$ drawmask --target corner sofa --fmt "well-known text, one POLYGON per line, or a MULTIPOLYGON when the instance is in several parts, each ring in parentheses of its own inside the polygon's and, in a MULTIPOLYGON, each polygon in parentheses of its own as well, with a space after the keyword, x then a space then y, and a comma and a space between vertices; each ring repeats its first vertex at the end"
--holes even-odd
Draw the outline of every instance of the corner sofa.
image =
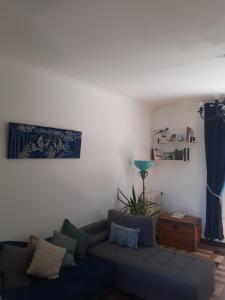
MULTIPOLYGON (((126 216, 117 211, 110 210, 108 214, 108 219, 82 227, 81 229, 90 235, 90 246, 87 258, 83 258, 76 261, 77 267, 65 268, 61 268, 60 278, 51 281, 34 278, 31 286, 9 290, 6 295, 7 300, 95 300, 106 299, 112 288, 116 288, 124 292, 136 295, 147 300, 209 300, 214 288, 214 263, 198 257, 194 255, 164 248, 155 244, 155 233, 154 222, 152 218, 141 216, 126 216), (120 225, 133 228, 140 227, 139 246, 137 249, 122 247, 114 243, 109 243, 108 238, 111 221, 120 225)), ((26 243, 16 243, 17 246, 26 246, 26 243)))
POLYGON ((117 211, 111 210, 109 212, 108 219, 95 224, 84 227, 87 233, 94 234, 96 243, 89 249, 89 254, 109 260, 117 265, 119 272, 116 278, 115 287, 125 292, 133 294, 148 300, 209 300, 214 288, 214 273, 215 267, 214 263, 189 253, 183 253, 179 251, 167 249, 156 244, 154 239, 155 235, 154 222, 152 218, 141 216, 126 217, 117 211), (141 228, 140 239, 146 239, 146 231, 149 236, 148 242, 150 246, 141 246, 136 249, 131 249, 126 247, 122 247, 114 243, 107 242, 107 233, 110 226, 110 222, 115 222, 122 226, 135 227, 139 224, 141 228))

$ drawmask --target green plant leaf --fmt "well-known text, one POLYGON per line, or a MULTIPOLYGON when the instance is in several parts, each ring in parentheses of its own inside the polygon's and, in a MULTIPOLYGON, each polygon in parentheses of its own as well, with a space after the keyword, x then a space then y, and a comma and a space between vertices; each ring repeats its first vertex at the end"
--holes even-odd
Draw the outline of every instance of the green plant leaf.
POLYGON ((160 204, 152 202, 148 200, 143 199, 143 191, 137 198, 137 195, 135 191, 134 186, 132 186, 132 196, 128 198, 118 187, 117 192, 117 199, 124 205, 121 209, 121 212, 131 215, 141 215, 152 216, 158 213, 160 210, 160 204), (156 208, 154 207, 159 207, 159 209, 156 211, 152 213, 152 208, 156 208))
POLYGON ((118 188, 117 192, 120 193, 128 202, 128 199, 120 189, 118 188))

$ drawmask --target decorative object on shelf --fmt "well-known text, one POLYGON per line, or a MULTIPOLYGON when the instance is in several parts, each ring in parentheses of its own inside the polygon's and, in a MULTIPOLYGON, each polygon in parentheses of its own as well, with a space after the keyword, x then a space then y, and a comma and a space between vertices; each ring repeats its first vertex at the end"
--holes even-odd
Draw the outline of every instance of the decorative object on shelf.
POLYGON ((118 188, 117 195, 118 200, 122 203, 123 203, 124 207, 120 210, 123 212, 127 214, 136 215, 145 215, 152 216, 158 213, 160 209, 160 204, 151 201, 151 199, 146 199, 145 190, 145 179, 148 175, 148 170, 152 165, 152 160, 135 160, 134 162, 135 166, 139 169, 138 173, 139 175, 142 179, 142 185, 143 189, 141 195, 137 196, 133 185, 132 188, 132 197, 129 198, 125 196, 123 192, 118 188))
POLYGON ((176 134, 174 132, 171 136, 169 141, 171 142, 175 142, 176 140, 176 134))
POLYGON ((164 129, 154 130, 152 131, 154 135, 160 134, 162 137, 167 137, 169 129, 168 127, 164 129))
POLYGON ((187 127, 186 132, 186 142, 195 143, 196 143, 196 138, 194 136, 194 131, 191 127, 187 127))
POLYGON ((168 127, 164 129, 154 130, 152 131, 153 135, 157 137, 158 144, 159 143, 168 143, 169 133, 169 129, 168 127))
POLYGON ((178 142, 183 142, 184 140, 184 135, 182 134, 178 134, 177 139, 178 142))
POLYGON ((218 99, 211 103, 200 103, 200 106, 198 112, 199 113, 201 118, 205 120, 205 119, 210 121, 216 119, 217 117, 222 118, 225 123, 225 98, 223 101, 219 101, 218 99), (207 114, 207 117, 206 114, 206 104, 211 108, 213 109, 214 107, 214 113, 210 114, 207 114))
POLYGON ((9 131, 8 154, 8 158, 16 159, 21 158, 80 158, 81 142, 82 132, 78 131, 69 130, 53 128, 41 126, 23 124, 15 123, 9 123, 9 131))

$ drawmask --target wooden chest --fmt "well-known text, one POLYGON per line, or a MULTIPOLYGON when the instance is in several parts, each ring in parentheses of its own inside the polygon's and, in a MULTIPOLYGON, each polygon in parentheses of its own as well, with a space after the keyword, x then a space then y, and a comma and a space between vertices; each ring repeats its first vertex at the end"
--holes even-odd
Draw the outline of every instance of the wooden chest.
POLYGON ((200 246, 201 234, 201 220, 202 219, 186 215, 181 219, 171 217, 172 214, 168 213, 165 213, 160 216, 158 221, 159 231, 159 243, 168 246, 189 251, 194 251, 200 246))

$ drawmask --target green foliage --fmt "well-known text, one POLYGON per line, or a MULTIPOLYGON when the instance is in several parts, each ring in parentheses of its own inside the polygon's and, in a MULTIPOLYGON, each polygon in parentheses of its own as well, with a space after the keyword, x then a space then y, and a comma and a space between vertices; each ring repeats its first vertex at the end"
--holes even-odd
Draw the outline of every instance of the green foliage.
POLYGON ((158 204, 145 199, 143 199, 143 193, 141 193, 141 195, 137 197, 134 187, 133 185, 132 188, 132 195, 130 198, 126 197, 122 191, 118 188, 117 195, 118 200, 124 205, 122 209, 121 210, 122 212, 131 215, 139 215, 152 216, 159 212, 160 210, 160 205, 158 204), (155 208, 158 207, 156 211, 155 208))

